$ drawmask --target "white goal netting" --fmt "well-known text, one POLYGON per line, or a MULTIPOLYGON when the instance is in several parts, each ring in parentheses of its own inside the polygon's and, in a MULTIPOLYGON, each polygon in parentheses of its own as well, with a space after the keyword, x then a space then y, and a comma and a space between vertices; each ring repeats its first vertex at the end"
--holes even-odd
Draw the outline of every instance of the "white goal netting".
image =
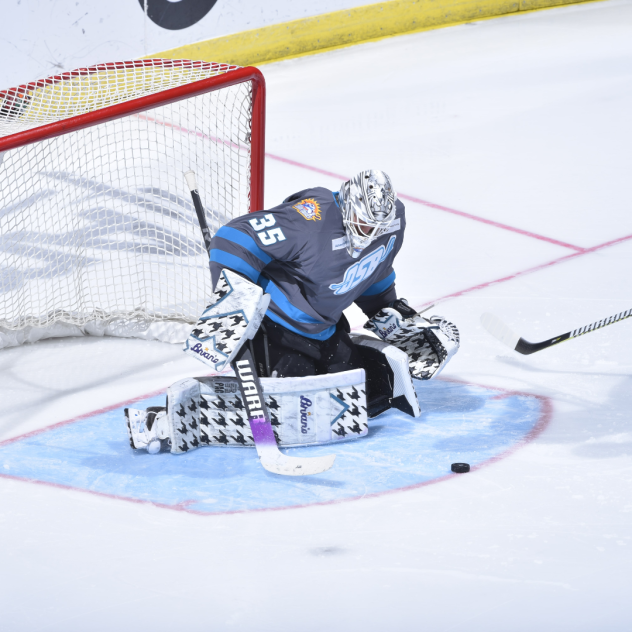
POLYGON ((238 67, 222 64, 158 59, 107 64, 71 72, 0 93, 0 348, 52 335, 105 334, 179 340, 197 319, 211 293, 208 258, 183 173, 192 168, 196 174, 209 225, 213 232, 230 218, 248 212, 250 200, 251 158, 252 86, 250 80, 104 121, 122 104, 139 104, 138 99, 219 75, 228 75, 238 67), (98 124, 65 133, 62 128, 80 116, 97 118, 98 124), (1 151, 23 137, 28 137, 28 144, 1 151), (50 131, 62 133, 49 139, 50 131))

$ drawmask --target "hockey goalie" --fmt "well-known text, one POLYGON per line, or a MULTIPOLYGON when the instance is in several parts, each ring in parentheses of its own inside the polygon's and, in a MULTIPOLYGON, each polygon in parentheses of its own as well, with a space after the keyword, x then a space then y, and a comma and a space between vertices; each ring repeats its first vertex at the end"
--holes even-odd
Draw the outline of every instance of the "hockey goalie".
POLYGON ((337 193, 321 187, 301 191, 286 198, 280 206, 236 218, 216 231, 209 248, 214 295, 184 344, 184 351, 210 367, 211 377, 185 379, 169 387, 166 408, 125 409, 132 448, 155 453, 167 450, 177 454, 206 445, 243 446, 255 444, 244 403, 248 391, 240 390, 238 377, 229 375, 231 364, 243 345, 249 345, 277 443, 283 446, 313 445, 361 437, 368 433, 368 420, 393 407, 416 418, 421 414, 413 381, 435 378, 459 348, 458 329, 442 317, 418 315, 396 292, 393 262, 402 245, 406 226, 404 205, 397 197, 389 177, 383 171, 367 170, 344 182, 337 193), (369 318, 364 326, 370 335, 353 335, 343 311, 355 302, 369 318))

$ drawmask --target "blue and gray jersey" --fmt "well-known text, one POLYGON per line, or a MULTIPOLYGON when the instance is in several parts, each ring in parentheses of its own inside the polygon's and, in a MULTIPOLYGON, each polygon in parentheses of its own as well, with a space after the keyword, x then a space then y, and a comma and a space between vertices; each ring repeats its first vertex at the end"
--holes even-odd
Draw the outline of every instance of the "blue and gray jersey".
POLYGON ((347 239, 336 194, 325 188, 319 187, 297 192, 275 208, 238 217, 218 230, 211 242, 211 267, 214 286, 222 269, 228 268, 243 275, 259 285, 272 296, 267 317, 290 330, 310 338, 325 340, 332 335, 343 311, 354 302, 368 314, 396 299, 393 260, 402 246, 405 227, 404 205, 398 199, 396 217, 389 232, 372 242, 358 259, 353 259, 347 252, 347 239))

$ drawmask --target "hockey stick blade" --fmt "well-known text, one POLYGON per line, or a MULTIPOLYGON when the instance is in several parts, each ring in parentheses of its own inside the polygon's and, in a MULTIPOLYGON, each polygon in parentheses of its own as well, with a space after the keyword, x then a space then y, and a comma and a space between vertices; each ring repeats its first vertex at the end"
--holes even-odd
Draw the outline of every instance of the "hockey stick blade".
POLYGON ((523 355, 529 355, 536 352, 568 339, 570 337, 570 333, 538 343, 531 343, 512 331, 505 323, 495 316, 489 313, 483 313, 480 318, 481 325, 493 336, 505 345, 523 355))
POLYGON ((304 476, 318 474, 328 470, 332 467, 335 460, 335 455, 329 455, 321 457, 310 457, 306 458, 292 457, 287 456, 280 452, 275 443, 270 445, 270 451, 267 445, 261 446, 256 444, 262 466, 269 472, 281 475, 298 476, 304 476))
POLYGON ((516 334, 497 317, 489 313, 485 313, 481 315, 480 320, 481 324, 486 331, 505 345, 515 350, 518 343, 519 343, 520 337, 516 334))
POLYGON ((238 353, 232 365, 235 372, 246 408, 255 446, 262 465, 267 470, 276 474, 294 476, 301 476, 317 474, 332 468, 336 455, 303 458, 286 456, 279 450, 265 402, 264 396, 256 370, 251 350, 246 343, 238 353))
POLYGON ((555 337, 541 342, 532 343, 519 336, 512 331, 498 318, 488 313, 483 314, 480 319, 482 326, 493 336, 514 350, 524 355, 528 355, 555 345, 567 340, 572 339, 626 319, 632 316, 632 308, 625 311, 555 337))

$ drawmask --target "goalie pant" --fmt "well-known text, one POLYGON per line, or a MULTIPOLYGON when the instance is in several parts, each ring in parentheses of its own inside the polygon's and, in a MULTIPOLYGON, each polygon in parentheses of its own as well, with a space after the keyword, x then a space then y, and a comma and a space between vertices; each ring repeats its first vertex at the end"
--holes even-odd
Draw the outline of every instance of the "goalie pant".
MULTIPOLYGON (((186 379, 175 383, 167 391, 167 409, 153 407, 144 411, 132 409, 125 410, 131 447, 154 453, 168 449, 175 454, 184 453, 201 446, 221 446, 236 447, 255 446, 236 377, 203 377, 186 379)), ((297 378, 262 378, 261 382, 277 442, 281 446, 297 446, 316 445, 362 437, 368 433, 364 370, 359 369, 335 374, 297 378)))

